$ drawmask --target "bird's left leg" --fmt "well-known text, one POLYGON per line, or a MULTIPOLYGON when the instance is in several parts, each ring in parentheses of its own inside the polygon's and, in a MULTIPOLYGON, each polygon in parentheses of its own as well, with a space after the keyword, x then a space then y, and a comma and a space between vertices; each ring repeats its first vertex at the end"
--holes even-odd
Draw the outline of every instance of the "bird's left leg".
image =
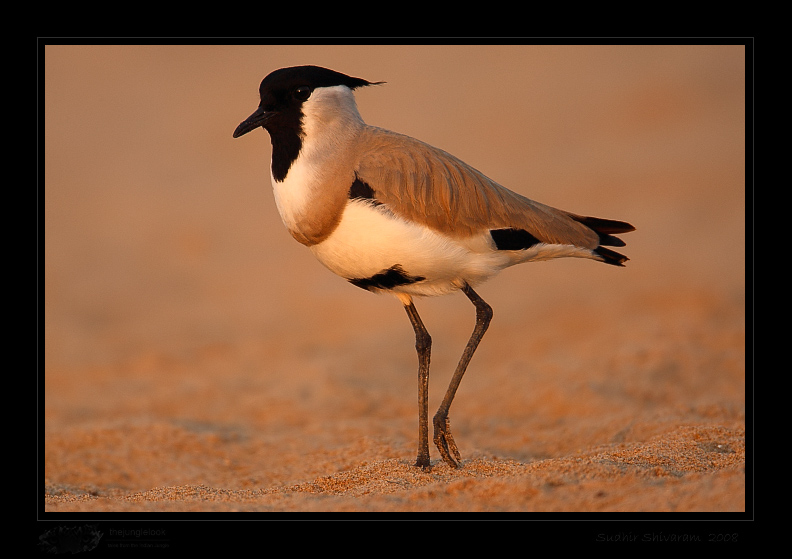
POLYGON ((418 355, 419 365, 418 375, 419 379, 419 395, 418 399, 419 405, 419 430, 418 451, 415 465, 425 470, 430 470, 430 462, 428 440, 428 381, 431 346, 431 337, 423 324, 413 303, 409 296, 403 295, 400 298, 403 303, 414 330, 416 339, 416 350, 418 355))

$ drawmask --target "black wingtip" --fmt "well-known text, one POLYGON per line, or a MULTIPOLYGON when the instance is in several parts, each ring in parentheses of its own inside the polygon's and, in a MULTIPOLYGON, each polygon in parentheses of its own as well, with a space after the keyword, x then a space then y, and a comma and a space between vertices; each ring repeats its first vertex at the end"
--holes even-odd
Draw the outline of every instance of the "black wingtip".
POLYGON ((604 247, 609 246, 623 247, 627 244, 621 239, 614 236, 614 235, 626 233, 636 230, 632 224, 622 221, 591 217, 587 216, 572 215, 569 216, 592 230, 599 236, 599 245, 593 252, 600 256, 605 263, 617 266, 624 266, 624 262, 630 260, 626 256, 622 254, 604 247))
POLYGON ((627 233, 636 230, 632 224, 622 221, 585 216, 570 215, 572 218, 590 228, 599 234, 607 235, 627 233))

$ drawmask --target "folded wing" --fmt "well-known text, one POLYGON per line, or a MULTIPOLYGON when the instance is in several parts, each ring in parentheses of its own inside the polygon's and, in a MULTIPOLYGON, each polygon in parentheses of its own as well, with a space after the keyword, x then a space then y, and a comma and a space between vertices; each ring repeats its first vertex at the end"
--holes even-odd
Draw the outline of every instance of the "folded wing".
POLYGON ((373 197, 396 214, 453 237, 463 237, 479 234, 486 230, 511 230, 524 231, 542 243, 570 245, 591 249, 609 263, 620 265, 628 258, 602 246, 624 246, 624 242, 612 235, 631 231, 635 228, 625 222, 580 216, 533 201, 500 185, 457 158, 439 149, 409 137, 369 126, 361 143, 367 149, 360 156, 356 172, 357 178, 371 188, 373 197))

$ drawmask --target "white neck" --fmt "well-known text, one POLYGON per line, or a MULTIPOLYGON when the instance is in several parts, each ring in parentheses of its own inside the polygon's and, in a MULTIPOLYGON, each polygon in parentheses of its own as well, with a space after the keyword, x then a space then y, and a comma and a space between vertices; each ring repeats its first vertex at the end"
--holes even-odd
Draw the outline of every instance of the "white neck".
MULTIPOLYGON (((310 213, 321 209, 314 206, 321 189, 348 161, 346 156, 355 145, 355 138, 366 125, 358 111, 352 90, 343 85, 316 89, 302 107, 304 116, 302 122, 303 132, 301 149, 283 181, 272 180, 276 204, 284 224, 291 230, 299 230, 301 221, 310 213)), ((347 186, 351 186, 352 178, 347 186)))

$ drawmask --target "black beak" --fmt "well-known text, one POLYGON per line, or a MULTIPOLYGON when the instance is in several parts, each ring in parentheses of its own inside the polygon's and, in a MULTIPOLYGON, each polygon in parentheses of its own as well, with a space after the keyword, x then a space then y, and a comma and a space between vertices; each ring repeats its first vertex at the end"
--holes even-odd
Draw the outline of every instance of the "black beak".
POLYGON ((233 133, 233 137, 237 138, 255 129, 264 125, 265 123, 273 113, 270 111, 266 111, 260 107, 246 119, 240 123, 233 133))

